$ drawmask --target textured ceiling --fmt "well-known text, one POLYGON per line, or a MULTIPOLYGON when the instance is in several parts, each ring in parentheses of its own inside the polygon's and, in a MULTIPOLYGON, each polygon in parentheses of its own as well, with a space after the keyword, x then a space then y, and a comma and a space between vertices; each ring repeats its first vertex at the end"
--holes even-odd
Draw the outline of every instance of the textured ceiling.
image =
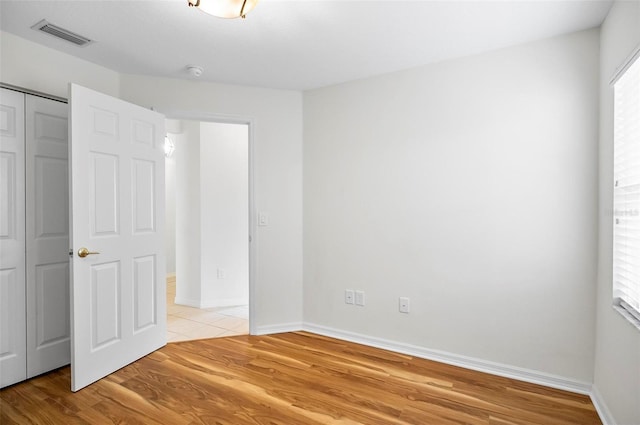
POLYGON ((246 19, 226 20, 212 17, 187 6, 187 0, 96 1, 92 0, 62 1, 0 0, 0 29, 120 72, 177 78, 191 78, 186 71, 186 65, 194 64, 205 68, 200 80, 225 83, 284 89, 305 90, 381 74, 599 26, 611 6, 611 0, 458 1, 446 0, 435 1, 301 0, 262 0, 246 19), (86 47, 77 47, 29 28, 43 19, 92 39, 96 42, 86 47))

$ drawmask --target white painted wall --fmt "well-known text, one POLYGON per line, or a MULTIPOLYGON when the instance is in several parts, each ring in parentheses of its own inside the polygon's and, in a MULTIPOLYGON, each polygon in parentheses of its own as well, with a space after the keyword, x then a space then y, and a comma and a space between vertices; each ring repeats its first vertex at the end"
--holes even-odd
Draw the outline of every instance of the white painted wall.
MULTIPOLYGON (((302 94, 298 92, 254 88, 121 74, 121 98, 140 105, 152 106, 171 117, 177 113, 215 118, 224 117, 250 121, 254 148, 254 194, 256 211, 268 211, 270 216, 269 226, 257 228, 254 240, 256 250, 254 307, 252 323, 259 333, 281 329, 299 328, 302 321, 302 94)), ((177 265, 179 270, 180 264, 178 252, 177 265)))
POLYGON ((154 106, 161 111, 185 111, 200 115, 212 115, 251 120, 254 146, 256 210, 270 212, 270 226, 259 228, 254 236, 256 254, 254 308, 252 322, 259 332, 299 327, 302 321, 302 96, 301 92, 264 89, 120 74, 3 32, 0 35, 0 81, 15 85, 66 97, 68 82, 72 81, 143 106, 154 106))
POLYGON ((249 300, 248 190, 248 126, 239 124, 227 124, 184 120, 179 122, 180 133, 170 133, 171 137, 177 141, 174 157, 176 172, 175 191, 177 195, 175 205, 177 230, 175 240, 177 264, 176 271, 176 303, 201 308, 241 305, 247 305, 249 300), (224 277, 219 276, 218 269, 224 270, 224 277))
MULTIPOLYGON (((592 349, 594 250, 596 160, 593 136, 597 125, 593 81, 597 76, 597 30, 306 93, 305 98, 305 321, 590 381, 592 349), (367 290, 367 307, 346 307, 342 301, 344 287, 367 290), (407 316, 397 313, 397 295, 412 297, 412 312, 407 316)), ((65 97, 69 80, 150 107, 253 119, 254 125, 257 210, 270 211, 270 225, 255 235, 257 250, 255 323, 262 331, 302 322, 302 98, 300 93, 124 75, 0 31, 0 81, 65 97)), ((639 335, 611 309, 611 240, 610 217, 612 169, 611 94, 607 85, 610 73, 640 41, 639 7, 637 2, 616 2, 602 29, 600 144, 600 225, 595 384, 618 424, 639 423, 639 335)))
POLYGON ((200 159, 200 126, 198 122, 185 120, 182 124, 182 132, 178 134, 173 134, 175 147, 174 157, 176 165, 176 296, 175 303, 198 307, 202 298, 202 259, 200 243, 201 220, 200 159))
POLYGON ((224 306, 247 305, 249 298, 249 268, 248 165, 248 126, 244 124, 235 124, 204 122, 200 124, 201 138, 200 142, 201 180, 201 209, 202 295, 202 303, 207 306, 224 306), (219 269, 224 272, 224 277, 218 274, 219 269))
POLYGON ((640 2, 616 1, 601 28, 600 106, 600 179, 598 275, 597 300, 597 317, 594 386, 600 394, 615 422, 620 425, 627 424, 640 424, 640 333, 619 314, 612 309, 612 253, 613 147, 613 90, 609 82, 615 71, 640 43, 640 2))
POLYGON ((73 82, 98 91, 118 97, 120 75, 114 71, 37 44, 6 32, 0 32, 0 81, 9 84, 65 98, 68 98, 68 83, 73 82))
MULTIPOLYGON (((176 166, 175 157, 165 158, 165 241, 166 269, 167 275, 175 275, 176 269, 176 206, 176 166)), ((175 138, 172 134, 171 139, 175 138)))
MULTIPOLYGON (((165 239, 167 275, 175 275, 176 271, 176 182, 177 178, 176 173, 176 163, 175 154, 170 157, 165 159, 165 218, 165 239)), ((166 132, 174 143, 183 131, 181 121, 177 120, 165 119, 166 132)))
POLYGON ((304 93, 304 319, 306 323, 551 374, 589 384, 593 373, 597 223, 598 29, 304 93), (345 305, 344 288, 365 290, 366 307, 345 305), (411 314, 398 313, 399 296, 411 297, 411 314))

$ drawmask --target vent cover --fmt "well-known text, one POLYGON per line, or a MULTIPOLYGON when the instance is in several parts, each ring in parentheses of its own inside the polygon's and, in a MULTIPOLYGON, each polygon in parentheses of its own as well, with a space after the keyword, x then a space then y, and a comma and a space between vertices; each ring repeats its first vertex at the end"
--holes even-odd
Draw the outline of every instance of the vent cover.
POLYGON ((73 32, 60 27, 53 24, 43 19, 39 22, 30 28, 35 30, 44 32, 50 35, 74 44, 74 45, 82 47, 87 45, 93 42, 91 39, 84 37, 73 32))

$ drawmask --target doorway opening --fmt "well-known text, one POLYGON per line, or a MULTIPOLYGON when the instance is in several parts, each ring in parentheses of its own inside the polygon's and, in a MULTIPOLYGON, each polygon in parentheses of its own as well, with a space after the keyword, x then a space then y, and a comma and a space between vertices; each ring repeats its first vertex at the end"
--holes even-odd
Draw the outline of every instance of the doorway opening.
POLYGON ((186 119, 178 120, 168 119, 166 123, 168 136, 175 147, 173 154, 165 160, 167 259, 167 338, 169 342, 247 334, 249 330, 250 269, 250 123, 192 120, 186 119))

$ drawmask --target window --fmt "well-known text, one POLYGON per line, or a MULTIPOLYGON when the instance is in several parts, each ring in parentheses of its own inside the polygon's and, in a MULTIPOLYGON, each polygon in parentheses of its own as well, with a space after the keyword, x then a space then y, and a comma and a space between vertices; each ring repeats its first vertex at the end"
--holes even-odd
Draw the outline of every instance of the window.
POLYGON ((640 50, 633 57, 614 79, 614 213, 613 296, 615 308, 640 329, 640 58, 640 50))

